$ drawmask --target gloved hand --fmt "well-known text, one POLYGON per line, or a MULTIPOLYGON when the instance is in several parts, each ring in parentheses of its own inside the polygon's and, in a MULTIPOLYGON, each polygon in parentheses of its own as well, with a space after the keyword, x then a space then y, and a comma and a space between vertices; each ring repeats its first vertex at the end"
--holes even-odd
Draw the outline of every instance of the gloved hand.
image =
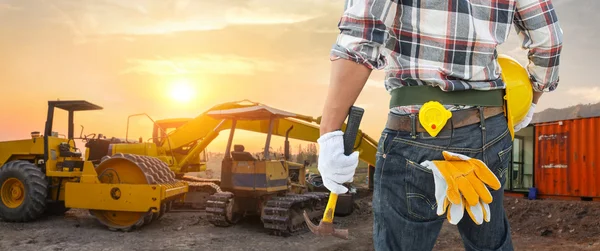
POLYGON ((528 113, 525 118, 520 121, 515 125, 514 130, 516 132, 527 126, 531 121, 533 117, 536 106, 536 104, 532 103, 528 112, 528 113))
POLYGON ((355 170, 359 162, 359 153, 356 151, 347 157, 344 153, 343 136, 343 131, 334 131, 322 135, 317 141, 319 146, 318 169, 322 177, 324 186, 330 191, 337 194, 344 194, 349 190, 341 184, 353 181, 355 170))

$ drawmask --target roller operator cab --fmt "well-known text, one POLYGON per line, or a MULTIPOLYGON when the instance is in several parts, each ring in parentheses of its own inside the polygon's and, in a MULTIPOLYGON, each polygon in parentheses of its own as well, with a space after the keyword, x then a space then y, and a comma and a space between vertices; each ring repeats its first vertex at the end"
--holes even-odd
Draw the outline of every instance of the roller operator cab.
POLYGON ((70 208, 88 209, 100 222, 112 230, 132 230, 159 218, 168 210, 170 203, 187 192, 187 184, 174 179, 174 175, 164 163, 152 157, 129 154, 121 154, 103 158, 95 164, 89 159, 104 152, 104 145, 89 145, 97 135, 93 134, 78 138, 74 137, 74 112, 97 110, 102 110, 100 106, 81 100, 49 101, 47 117, 43 134, 33 132, 30 139, 0 142, 0 219, 10 222, 26 222, 35 220, 44 213, 63 213, 70 208), (51 130, 56 109, 68 112, 68 132, 66 137, 61 137, 51 130), (77 138, 86 142, 87 149, 85 159, 75 143, 77 138))

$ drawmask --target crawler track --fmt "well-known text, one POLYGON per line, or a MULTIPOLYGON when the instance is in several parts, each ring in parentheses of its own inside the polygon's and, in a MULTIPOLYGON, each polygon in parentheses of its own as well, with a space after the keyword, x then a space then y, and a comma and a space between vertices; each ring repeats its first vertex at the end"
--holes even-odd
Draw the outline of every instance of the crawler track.
POLYGON ((208 200, 211 195, 222 192, 221 188, 219 186, 221 180, 215 179, 207 179, 189 176, 184 176, 178 180, 186 182, 189 184, 189 190, 186 196, 185 201, 176 201, 173 206, 175 210, 192 210, 201 211, 206 209, 208 200))
POLYGON ((241 217, 233 211, 233 205, 234 194, 230 192, 217 192, 209 197, 205 211, 208 215, 208 221, 212 224, 216 226, 223 227, 227 227, 237 223, 241 217))
POLYGON ((329 194, 322 192, 308 192, 310 193, 298 194, 290 194, 271 198, 263 209, 263 212, 261 218, 264 224, 264 228, 270 230, 272 234, 280 236, 289 236, 301 233, 307 231, 307 226, 303 217, 303 212, 306 211, 310 216, 313 221, 317 220, 323 215, 329 194))

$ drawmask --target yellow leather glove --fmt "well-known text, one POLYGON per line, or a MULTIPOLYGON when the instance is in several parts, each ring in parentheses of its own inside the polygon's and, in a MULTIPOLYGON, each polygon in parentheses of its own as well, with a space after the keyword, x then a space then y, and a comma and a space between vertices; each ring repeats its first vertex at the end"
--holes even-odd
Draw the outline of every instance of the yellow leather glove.
POLYGON ((491 216, 490 211, 489 204, 481 201, 474 206, 466 206, 467 202, 463 198, 463 200, 459 205, 454 204, 450 204, 450 209, 448 215, 447 213, 447 218, 450 223, 455 225, 463 218, 465 208, 470 217, 477 225, 481 225, 484 221, 489 223, 491 216))
POLYGON ((448 210, 447 218, 451 224, 456 224, 462 219, 465 209, 476 224, 481 224, 484 220, 489 222, 490 216, 488 204, 492 202, 492 198, 484 183, 496 190, 501 187, 499 180, 496 177, 482 161, 468 157, 464 155, 443 151, 444 160, 436 161, 426 161, 420 164, 433 171, 435 186, 435 193, 437 205, 437 214, 442 215, 448 210))
POLYGON ((447 217, 450 223, 455 225, 462 219, 465 210, 462 204, 463 200, 453 179, 446 180, 444 175, 440 172, 443 170, 446 172, 450 172, 451 168, 446 167, 442 161, 442 168, 438 168, 438 166, 431 161, 426 161, 420 164, 432 171, 434 179, 435 189, 435 194, 437 206, 437 215, 442 216, 448 208, 448 213, 447 217), (458 203, 451 203, 451 196, 453 201, 455 199, 458 203))
POLYGON ((444 160, 437 160, 433 162, 440 170, 448 184, 448 197, 451 203, 456 204, 460 204, 460 196, 456 195, 457 190, 462 194, 469 206, 475 206, 480 200, 488 204, 492 202, 492 198, 491 194, 484 184, 495 190, 499 189, 502 186, 497 178, 484 163, 480 160, 468 157, 460 154, 443 151, 444 160))

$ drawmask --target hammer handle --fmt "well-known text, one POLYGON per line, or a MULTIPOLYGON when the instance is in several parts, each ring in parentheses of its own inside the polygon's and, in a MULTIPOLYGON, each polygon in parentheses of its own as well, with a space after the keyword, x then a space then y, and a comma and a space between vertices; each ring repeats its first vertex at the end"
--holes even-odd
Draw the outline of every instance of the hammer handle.
POLYGON ((336 207, 336 203, 338 198, 338 195, 335 193, 331 192, 329 196, 328 202, 323 217, 322 221, 324 222, 331 223, 333 222, 334 212, 336 207))
MULTIPOLYGON (((348 119, 346 127, 343 138, 344 144, 344 155, 351 155, 353 151, 361 120, 365 110, 360 107, 352 106, 349 111, 348 115, 348 119)), ((334 213, 336 206, 338 195, 334 193, 330 193, 329 198, 322 221, 324 222, 331 223, 333 222, 334 213)))
POLYGON ((345 132, 343 137, 344 145, 344 154, 349 155, 353 153, 355 143, 362 117, 364 113, 364 109, 360 108, 361 107, 352 106, 349 111, 348 115, 348 119, 345 132))

